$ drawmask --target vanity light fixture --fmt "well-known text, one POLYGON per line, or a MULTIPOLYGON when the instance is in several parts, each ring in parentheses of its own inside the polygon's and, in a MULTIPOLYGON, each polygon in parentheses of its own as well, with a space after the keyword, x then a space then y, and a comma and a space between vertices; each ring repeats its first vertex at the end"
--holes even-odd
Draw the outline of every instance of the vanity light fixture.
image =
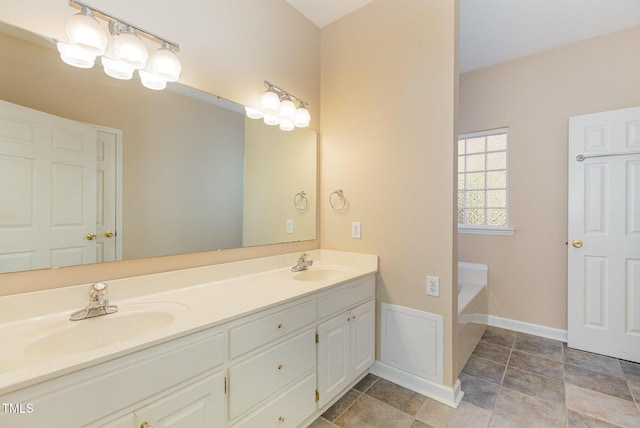
POLYGON ((96 57, 101 56, 101 62, 107 75, 118 79, 129 80, 137 69, 143 86, 156 90, 165 89, 167 82, 174 82, 178 80, 182 69, 175 52, 179 50, 179 45, 170 41, 78 0, 69 0, 70 6, 79 8, 82 10, 70 18, 65 27, 69 43, 54 39, 62 60, 69 65, 82 68, 93 68, 96 57), (160 44, 160 48, 150 56, 139 35, 160 44), (108 31, 113 38, 109 38, 105 29, 99 22, 98 18, 108 23, 108 31))
POLYGON ((260 103, 259 107, 252 107, 246 106, 245 111, 248 118, 255 119, 263 119, 264 123, 268 125, 279 125, 280 129, 287 131, 291 131, 298 127, 308 127, 310 122, 310 116, 309 111, 305 108, 308 104, 297 97, 266 81, 263 81, 267 88, 260 98, 260 103))

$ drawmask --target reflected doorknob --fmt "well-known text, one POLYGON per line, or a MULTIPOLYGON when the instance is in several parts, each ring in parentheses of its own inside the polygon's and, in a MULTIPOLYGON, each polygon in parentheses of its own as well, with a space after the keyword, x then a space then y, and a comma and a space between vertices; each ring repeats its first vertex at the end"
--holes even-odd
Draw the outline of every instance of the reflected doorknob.
POLYGON ((109 231, 105 232, 104 236, 108 238, 110 238, 114 236, 114 233, 113 232, 108 230, 109 231))
POLYGON ((97 237, 97 235, 92 233, 90 233, 86 235, 86 239, 89 240, 95 240, 97 237))
POLYGON ((573 247, 577 248, 581 248, 583 246, 583 242, 580 240, 574 240, 572 243, 573 247))

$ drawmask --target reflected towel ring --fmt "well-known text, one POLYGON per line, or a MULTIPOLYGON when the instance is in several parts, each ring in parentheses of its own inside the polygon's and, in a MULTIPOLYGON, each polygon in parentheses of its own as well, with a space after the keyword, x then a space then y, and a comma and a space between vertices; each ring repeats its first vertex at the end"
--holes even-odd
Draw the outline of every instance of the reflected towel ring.
POLYGON ((300 191, 295 195, 293 200, 294 206, 298 211, 305 211, 308 207, 308 199, 305 191, 300 191))
POLYGON ((342 189, 338 189, 336 190, 330 194, 329 201, 330 206, 336 211, 340 211, 345 208, 346 204, 346 199, 344 195, 344 193, 342 189), (337 199, 336 203, 333 201, 337 199), (336 198, 333 198, 335 194, 336 198))

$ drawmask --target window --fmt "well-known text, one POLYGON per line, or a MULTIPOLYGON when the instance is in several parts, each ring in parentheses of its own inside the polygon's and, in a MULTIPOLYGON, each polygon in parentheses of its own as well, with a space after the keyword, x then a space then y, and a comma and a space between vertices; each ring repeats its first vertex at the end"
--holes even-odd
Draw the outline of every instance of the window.
POLYGON ((504 128, 489 131, 460 135, 458 141, 458 221, 459 231, 465 233, 491 233, 491 231, 513 233, 508 227, 507 159, 508 129, 504 128))

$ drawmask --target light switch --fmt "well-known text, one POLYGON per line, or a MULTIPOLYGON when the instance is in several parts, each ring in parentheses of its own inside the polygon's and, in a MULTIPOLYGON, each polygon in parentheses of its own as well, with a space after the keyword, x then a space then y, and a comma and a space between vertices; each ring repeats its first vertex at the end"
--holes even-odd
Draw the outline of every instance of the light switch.
POLYGON ((286 224, 286 233, 288 234, 292 234, 293 232, 293 220, 289 219, 287 219, 286 224))
POLYGON ((361 223, 359 222, 352 222, 352 238, 357 239, 361 239, 361 223))

